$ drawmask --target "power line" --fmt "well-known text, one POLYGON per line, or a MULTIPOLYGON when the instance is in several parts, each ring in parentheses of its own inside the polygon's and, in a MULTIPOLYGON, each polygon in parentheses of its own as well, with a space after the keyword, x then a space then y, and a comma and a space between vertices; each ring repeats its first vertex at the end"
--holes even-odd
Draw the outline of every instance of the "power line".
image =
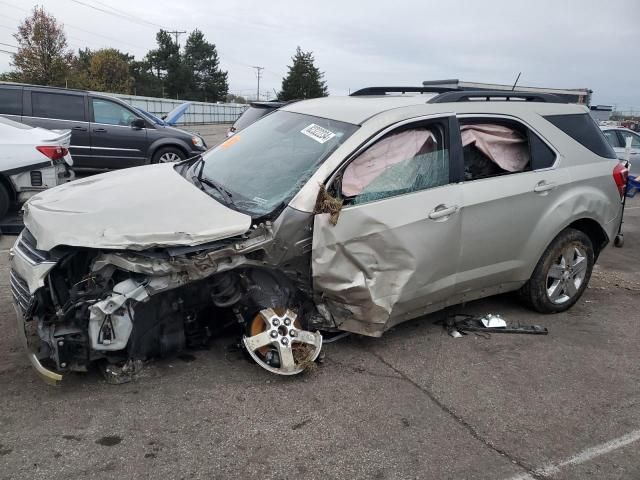
POLYGON ((125 14, 119 13, 115 11, 105 9, 85 2, 80 0, 70 0, 75 3, 94 10, 98 11, 120 18, 127 20, 131 22, 150 27, 151 26, 163 29, 168 31, 168 28, 164 26, 129 14, 125 14))
POLYGON ((5 43, 1 42, 0 41, 0 45, 7 46, 5 47, 10 47, 18 49, 19 47, 15 45, 5 43))
POLYGON ((167 31, 168 34, 176 36, 175 37, 175 41, 176 45, 179 45, 178 41, 179 35, 188 33, 185 31, 179 31, 175 30, 173 31, 167 31))
MULTIPOLYGON (((66 22, 62 22, 62 25, 91 35, 103 38, 110 41, 119 43, 136 49, 141 50, 140 46, 128 43, 118 39, 91 31, 66 22)), ((27 12, 31 12, 30 10, 18 7, 12 4, 2 0, 0 0, 0 3, 17 9, 23 11, 27 12)), ((8 15, 2 15, 8 19, 16 21, 21 22, 22 20, 7 16, 8 15)), ((82 42, 92 43, 97 44, 94 42, 76 37, 75 38, 82 42)), ((74 38, 70 36, 69 36, 69 38, 74 38)))

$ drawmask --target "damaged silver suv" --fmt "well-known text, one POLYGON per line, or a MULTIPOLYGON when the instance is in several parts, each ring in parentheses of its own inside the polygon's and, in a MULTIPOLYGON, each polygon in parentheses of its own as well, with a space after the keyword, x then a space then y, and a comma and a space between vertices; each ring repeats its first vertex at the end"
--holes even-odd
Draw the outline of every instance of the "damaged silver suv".
POLYGON ((565 311, 577 301, 587 286, 595 260, 617 230, 626 172, 584 106, 566 104, 552 96, 513 92, 446 92, 435 95, 367 95, 367 90, 350 97, 331 97, 293 103, 259 121, 202 156, 179 163, 146 166, 90 177, 38 194, 24 208, 25 229, 12 250, 11 286, 19 323, 33 365, 48 381, 59 382, 64 372, 83 371, 97 361, 112 379, 123 378, 144 360, 202 344, 226 326, 238 324, 247 353, 264 369, 282 375, 298 374, 318 358, 324 333, 344 331, 377 337, 396 324, 454 304, 517 289, 526 303, 541 313, 565 311))

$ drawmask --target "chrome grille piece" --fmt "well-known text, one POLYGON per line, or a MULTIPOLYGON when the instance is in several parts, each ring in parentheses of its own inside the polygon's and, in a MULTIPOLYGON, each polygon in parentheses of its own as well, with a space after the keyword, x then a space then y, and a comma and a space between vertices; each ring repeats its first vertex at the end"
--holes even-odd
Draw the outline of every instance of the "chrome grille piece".
POLYGON ((36 240, 27 229, 24 229, 19 237, 17 242, 14 247, 14 249, 19 250, 22 255, 32 263, 35 264, 42 263, 50 260, 48 252, 36 249, 36 240))
POLYGON ((34 297, 30 294, 28 286, 22 277, 13 270, 10 270, 10 283, 12 295, 17 305, 19 306, 22 313, 25 317, 29 315, 34 302, 34 297))

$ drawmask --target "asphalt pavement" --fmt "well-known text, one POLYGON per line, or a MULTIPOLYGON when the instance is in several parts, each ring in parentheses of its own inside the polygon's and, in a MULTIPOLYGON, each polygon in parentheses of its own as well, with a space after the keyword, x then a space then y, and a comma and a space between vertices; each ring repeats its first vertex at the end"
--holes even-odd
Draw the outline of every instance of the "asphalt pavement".
POLYGON ((218 338, 208 349, 149 363, 135 382, 119 386, 107 385, 96 371, 68 376, 59 388, 45 385, 31 368, 17 339, 14 313, 10 301, 7 252, 13 237, 0 238, 0 472, 0 479, 239 479, 471 479, 504 480, 558 479, 640 479, 640 197, 629 202, 625 226, 626 244, 623 249, 608 248, 602 255, 584 297, 567 313, 545 316, 526 310, 512 294, 492 297, 400 325, 378 339, 352 336, 324 347, 326 361, 313 371, 289 379, 269 374, 233 349, 234 337, 218 338), (450 337, 438 323, 447 313, 499 313, 512 324, 538 324, 549 328, 548 336, 508 335, 450 337))

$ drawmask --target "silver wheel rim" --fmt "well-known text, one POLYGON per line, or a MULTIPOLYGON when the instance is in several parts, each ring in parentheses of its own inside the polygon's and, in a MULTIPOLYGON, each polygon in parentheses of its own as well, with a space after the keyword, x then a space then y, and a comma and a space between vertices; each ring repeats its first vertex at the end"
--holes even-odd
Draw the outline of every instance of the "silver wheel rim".
POLYGON ((300 373, 306 369, 310 362, 316 361, 322 346, 322 335, 318 332, 311 332, 299 329, 294 326, 297 316, 295 312, 288 310, 280 317, 272 308, 261 310, 260 315, 267 329, 256 335, 248 337, 244 335, 243 340, 246 349, 255 362, 267 371, 281 375, 294 375, 300 373), (258 352, 264 346, 270 346, 276 350, 279 358, 279 367, 270 365, 258 352), (308 357, 301 361, 294 356, 293 349, 294 344, 305 344, 312 347, 308 357))
POLYGON ((566 247, 556 259, 549 269, 546 281, 547 295, 550 301, 555 304, 560 305, 570 301, 577 295, 584 282, 586 276, 588 259, 585 250, 579 246, 573 244, 566 247))
POLYGON ((181 160, 180 156, 177 154, 173 152, 166 152, 160 156, 159 161, 161 163, 172 163, 181 160))

